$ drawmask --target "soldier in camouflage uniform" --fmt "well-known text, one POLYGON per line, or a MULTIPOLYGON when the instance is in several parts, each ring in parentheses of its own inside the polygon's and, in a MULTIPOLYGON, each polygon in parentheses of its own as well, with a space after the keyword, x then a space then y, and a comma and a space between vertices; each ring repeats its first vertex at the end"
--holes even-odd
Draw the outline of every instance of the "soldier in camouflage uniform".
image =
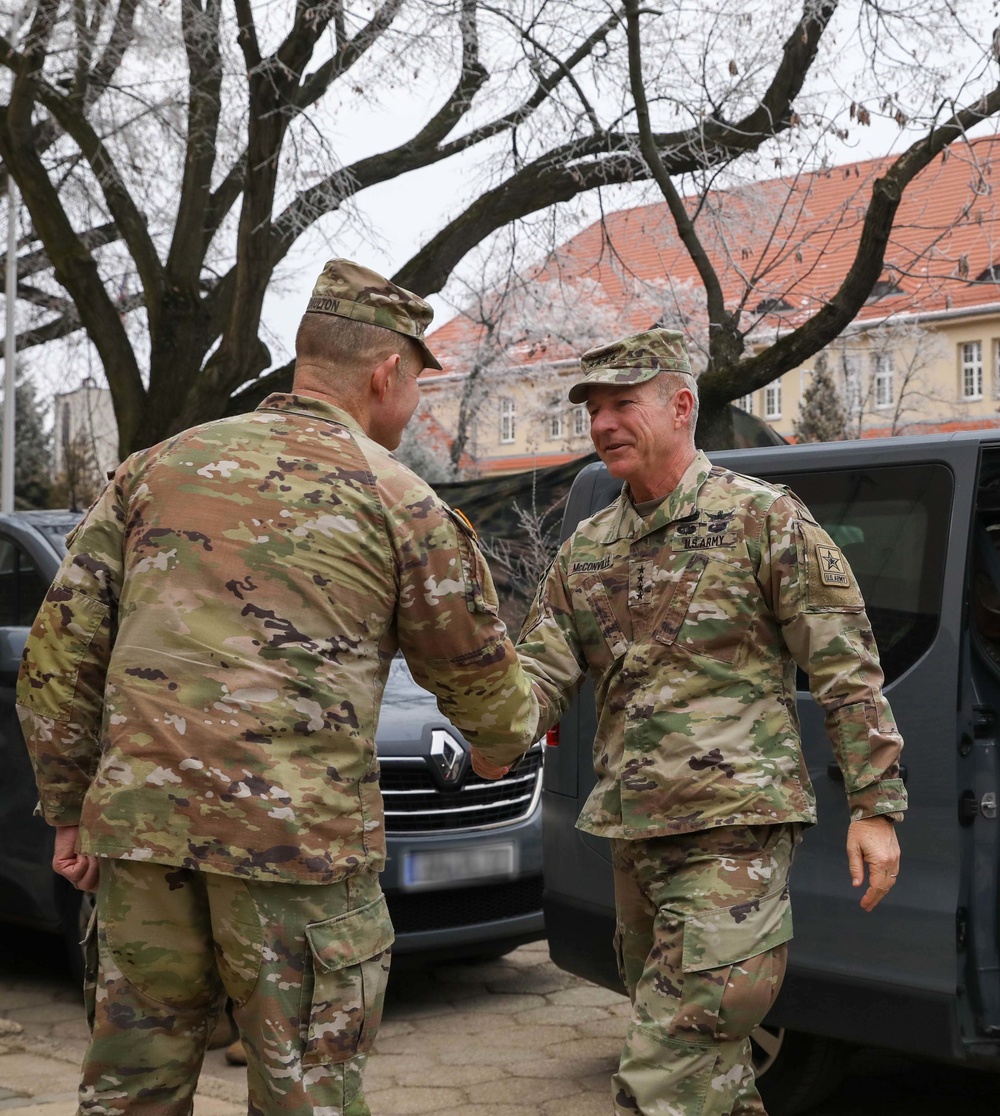
MULTIPOLYGON (((841 552, 791 491, 714 466, 694 446, 696 387, 682 335, 660 328, 587 352, 569 399, 587 404, 595 447, 613 475, 627 482, 618 500, 577 527, 543 581, 517 646, 541 704, 539 731, 556 723, 589 670, 595 684, 598 725, 593 754, 598 781, 582 812, 579 827, 612 840, 619 967, 634 1007, 612 1094, 617 1115, 764 1116, 753 1080, 748 1036, 768 1011, 779 989, 792 930, 787 876, 801 828, 815 821, 815 798, 802 757, 795 699, 796 663, 809 673, 812 693, 822 706, 851 807, 848 852, 853 883, 862 885, 865 860, 871 876, 860 905, 869 911, 895 882, 899 853, 893 827, 906 803, 898 765, 901 742, 881 690, 883 678, 861 593, 841 552)), ((516 747, 483 740, 472 755, 479 774, 496 777, 517 753, 516 747)))
POLYGON ((56 868, 79 886, 98 889, 97 919, 89 941, 94 981, 88 1001, 93 1034, 82 1070, 81 1114, 188 1114, 205 1046, 228 993, 248 1052, 249 1112, 367 1116, 361 1073, 379 1024, 393 932, 377 878, 386 852, 374 733, 390 660, 401 650, 418 682, 436 694, 440 710, 474 741, 482 730, 498 743, 534 738, 538 705, 500 620, 492 580, 467 525, 391 454, 419 399, 418 374, 437 363, 422 338, 433 312, 427 303, 362 266, 336 259, 325 267, 299 330, 293 394, 271 394, 255 412, 189 429, 125 461, 77 530, 28 640, 17 695, 45 819, 57 829, 56 868))

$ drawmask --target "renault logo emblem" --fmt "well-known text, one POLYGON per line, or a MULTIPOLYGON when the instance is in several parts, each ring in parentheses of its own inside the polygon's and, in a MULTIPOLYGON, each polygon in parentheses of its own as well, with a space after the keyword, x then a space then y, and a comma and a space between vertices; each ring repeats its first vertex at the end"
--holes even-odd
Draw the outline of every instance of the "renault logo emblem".
POLYGON ((466 754, 465 749, 446 729, 434 728, 431 734, 430 757, 444 783, 451 785, 457 784, 463 772, 466 754))

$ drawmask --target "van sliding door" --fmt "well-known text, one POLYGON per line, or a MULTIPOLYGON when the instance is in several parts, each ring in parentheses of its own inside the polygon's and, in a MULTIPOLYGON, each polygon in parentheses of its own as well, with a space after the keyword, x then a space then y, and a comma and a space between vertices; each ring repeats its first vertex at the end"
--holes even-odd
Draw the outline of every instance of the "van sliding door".
POLYGON ((978 448, 975 444, 921 441, 885 448, 859 448, 824 458, 813 447, 791 452, 766 479, 787 483, 803 500, 845 554, 862 588, 885 675, 885 691, 905 742, 902 760, 911 809, 898 831, 903 859, 896 887, 878 909, 868 915, 858 907, 861 892, 850 885, 845 849, 848 814, 842 780, 825 730, 821 708, 813 701, 801 671, 798 690, 804 754, 817 795, 819 824, 806 835, 791 876, 795 932, 788 977, 774 1015, 781 1025, 840 1038, 944 1055, 961 1052, 954 1002, 961 964, 956 926, 962 866, 959 831, 955 715, 958 708, 962 602, 971 484, 978 448))
POLYGON ((962 649, 965 663, 959 725, 959 818, 963 860, 958 918, 965 962, 965 982, 976 1035, 1000 1040, 1000 929, 998 925, 998 871, 1000 867, 1000 821, 997 804, 1000 763, 997 752, 1000 738, 1000 446, 984 446, 978 479, 967 585, 968 619, 962 649))

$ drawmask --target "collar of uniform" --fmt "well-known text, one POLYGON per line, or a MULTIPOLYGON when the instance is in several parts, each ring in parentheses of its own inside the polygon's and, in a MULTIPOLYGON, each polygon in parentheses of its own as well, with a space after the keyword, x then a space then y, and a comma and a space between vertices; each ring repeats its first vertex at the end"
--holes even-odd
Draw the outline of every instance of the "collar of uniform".
POLYGON ((271 393, 258 405, 257 410, 280 411, 336 422, 344 426, 357 434, 368 437, 356 419, 346 411, 332 404, 314 397, 289 393, 271 393))
POLYGON ((697 515, 697 498, 701 487, 711 471, 711 464, 705 454, 699 450, 674 490, 665 497, 658 508, 647 519, 640 516, 636 510, 626 484, 619 498, 619 510, 612 523, 604 542, 610 543, 622 538, 640 538, 670 523, 697 515))

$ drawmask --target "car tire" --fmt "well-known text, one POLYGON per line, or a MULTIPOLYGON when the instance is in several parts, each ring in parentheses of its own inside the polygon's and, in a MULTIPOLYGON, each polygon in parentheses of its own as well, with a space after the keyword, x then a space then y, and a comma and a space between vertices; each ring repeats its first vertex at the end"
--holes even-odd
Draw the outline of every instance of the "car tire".
POLYGON ((810 1111, 833 1093, 843 1077, 850 1048, 835 1040, 762 1024, 750 1035, 758 1089, 770 1116, 793 1116, 810 1111))

